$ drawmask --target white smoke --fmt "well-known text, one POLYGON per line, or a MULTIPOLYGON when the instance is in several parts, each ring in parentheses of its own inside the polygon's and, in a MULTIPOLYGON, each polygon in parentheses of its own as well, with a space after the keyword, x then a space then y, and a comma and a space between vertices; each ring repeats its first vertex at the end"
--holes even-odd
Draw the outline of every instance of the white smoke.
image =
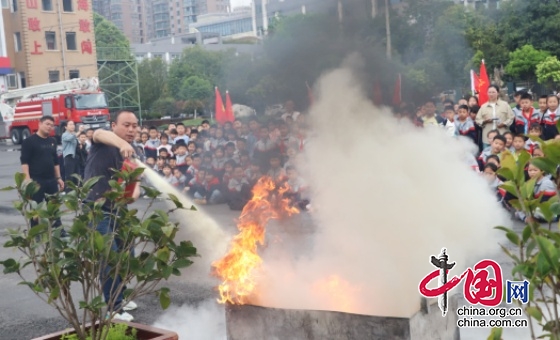
POLYGON ((463 142, 456 141, 438 129, 418 129, 408 122, 396 120, 388 109, 374 107, 364 93, 358 78, 361 61, 355 56, 350 56, 341 67, 326 74, 318 83, 318 99, 310 113, 314 136, 306 146, 307 178, 316 190, 312 198, 313 214, 317 229, 303 257, 293 261, 293 253, 303 252, 284 241, 264 261, 256 304, 284 308, 337 310, 364 314, 409 317, 419 309, 420 297, 417 286, 422 278, 435 269, 429 262, 431 254, 437 256, 442 248, 446 247, 451 260, 458 263, 449 276, 457 275, 495 249, 500 235, 492 227, 510 223, 483 179, 468 166, 464 157, 473 150, 463 142), (317 282, 323 282, 334 275, 345 281, 332 283, 330 291, 321 290, 317 282))
MULTIPOLYGON (((217 284, 218 281, 210 276, 211 268, 211 263, 219 259, 226 253, 228 244, 231 237, 220 227, 216 221, 203 210, 189 210, 193 203, 188 197, 184 195, 157 173, 153 170, 140 165, 145 168, 144 173, 151 185, 163 193, 164 198, 169 197, 165 194, 172 194, 177 197, 185 209, 177 210, 171 215, 171 219, 179 222, 179 230, 177 234, 177 241, 190 240, 196 248, 200 257, 192 258, 194 262, 192 266, 187 269, 189 273, 188 278, 192 279, 194 274, 199 284, 202 281, 212 284, 217 284)), ((168 202, 169 207, 175 207, 172 203, 168 202)))
POLYGON ((179 335, 179 339, 202 340, 226 340, 225 309, 223 305, 218 305, 215 300, 201 302, 198 306, 183 306, 179 308, 172 307, 156 321, 153 326, 164 329, 174 331, 179 335))

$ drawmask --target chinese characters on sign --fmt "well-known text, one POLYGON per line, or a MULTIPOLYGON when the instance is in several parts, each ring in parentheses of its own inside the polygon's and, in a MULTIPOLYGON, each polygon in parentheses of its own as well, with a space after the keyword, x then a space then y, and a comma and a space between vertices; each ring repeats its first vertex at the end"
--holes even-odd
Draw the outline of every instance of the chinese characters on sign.
POLYGON ((34 51, 31 52, 32 55, 40 55, 44 53, 38 49, 43 46, 40 44, 35 40, 34 43, 34 51))
POLYGON ((79 22, 79 30, 84 33, 92 31, 90 29, 90 21, 85 19, 80 19, 79 22))
POLYGON ((81 50, 82 54, 87 53, 92 54, 92 43, 89 38, 88 40, 84 41, 82 41, 81 46, 81 50))
POLYGON ((28 18, 28 26, 29 30, 34 31, 40 31, 40 23, 39 19, 35 17, 30 17, 32 18, 28 18))
POLYGON ((26 4, 28 9, 37 9, 38 7, 38 1, 36 0, 26 0, 26 4))
POLYGON ((79 10, 88 11, 89 7, 88 0, 78 0, 78 5, 77 9, 79 10))

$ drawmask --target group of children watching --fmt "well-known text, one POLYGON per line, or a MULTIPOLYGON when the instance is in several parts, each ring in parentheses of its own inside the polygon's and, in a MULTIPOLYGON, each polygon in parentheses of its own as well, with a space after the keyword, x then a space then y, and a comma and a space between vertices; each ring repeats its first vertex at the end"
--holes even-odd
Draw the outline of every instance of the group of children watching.
MULTIPOLYGON (((516 106, 511 110, 512 122, 504 132, 494 129, 490 130, 485 136, 488 143, 483 143, 482 126, 476 123, 479 110, 478 101, 476 97, 463 98, 456 104, 449 100, 444 101, 444 109, 442 114, 437 114, 434 100, 427 101, 425 105, 417 110, 415 114, 404 106, 397 115, 400 119, 406 117, 419 127, 438 126, 445 130, 450 136, 464 136, 471 139, 479 148, 479 153, 476 161, 470 158, 468 164, 476 171, 480 171, 488 181, 491 187, 496 193, 498 200, 520 220, 527 221, 527 216, 522 212, 516 210, 508 203, 513 197, 499 186, 504 182, 497 173, 503 156, 506 152, 510 153, 516 161, 524 150, 528 152, 532 158, 543 157, 544 153, 539 142, 531 139, 531 137, 543 140, 560 139, 556 124, 560 118, 560 112, 556 113, 559 106, 559 98, 555 95, 541 96, 538 101, 538 109, 533 107, 533 99, 530 93, 519 92, 514 95, 516 106)), ((544 202, 557 195, 557 187, 550 174, 546 174, 530 161, 525 171, 526 179, 535 179, 534 196, 544 202)), ((538 208, 534 215, 536 219, 544 223, 544 217, 538 208)))
POLYGON ((147 165, 160 174, 165 180, 190 197, 198 204, 218 204, 227 203, 232 210, 241 210, 251 198, 251 191, 255 183, 264 175, 271 177, 279 187, 285 186, 287 190, 283 196, 303 210, 308 204, 307 187, 296 166, 307 141, 306 134, 307 130, 303 115, 298 115, 297 121, 292 120, 292 116, 283 116, 277 120, 272 120, 263 125, 254 117, 245 122, 238 120, 220 125, 212 125, 206 120, 196 128, 187 127, 182 123, 172 124, 161 130, 153 126, 141 128, 138 132, 134 145, 140 157, 147 165))

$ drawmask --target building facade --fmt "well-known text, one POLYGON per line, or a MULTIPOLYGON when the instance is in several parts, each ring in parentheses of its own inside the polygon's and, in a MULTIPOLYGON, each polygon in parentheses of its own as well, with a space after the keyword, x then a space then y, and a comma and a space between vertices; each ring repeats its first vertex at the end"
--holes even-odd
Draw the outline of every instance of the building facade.
POLYGON ((152 32, 151 22, 152 14, 151 12, 153 1, 149 0, 92 0, 92 4, 94 11, 107 19, 117 26, 132 43, 145 43, 152 32))
POLYGON ((7 54, 11 62, 12 71, 8 76, 8 89, 12 89, 71 79, 97 76, 97 68, 94 29, 93 24, 93 12, 90 0, 11 0, 8 8, 2 7, 7 54))

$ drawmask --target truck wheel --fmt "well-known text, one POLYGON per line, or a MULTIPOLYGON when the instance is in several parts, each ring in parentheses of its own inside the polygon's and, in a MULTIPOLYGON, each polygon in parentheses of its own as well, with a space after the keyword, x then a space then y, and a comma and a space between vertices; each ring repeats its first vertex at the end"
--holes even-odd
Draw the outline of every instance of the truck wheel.
POLYGON ((24 128, 22 131, 21 136, 21 140, 23 143, 23 141, 31 136, 30 130, 28 128, 24 128))
POLYGON ((14 145, 18 145, 21 144, 22 140, 21 139, 21 131, 18 129, 12 129, 10 133, 10 136, 12 141, 14 145))

